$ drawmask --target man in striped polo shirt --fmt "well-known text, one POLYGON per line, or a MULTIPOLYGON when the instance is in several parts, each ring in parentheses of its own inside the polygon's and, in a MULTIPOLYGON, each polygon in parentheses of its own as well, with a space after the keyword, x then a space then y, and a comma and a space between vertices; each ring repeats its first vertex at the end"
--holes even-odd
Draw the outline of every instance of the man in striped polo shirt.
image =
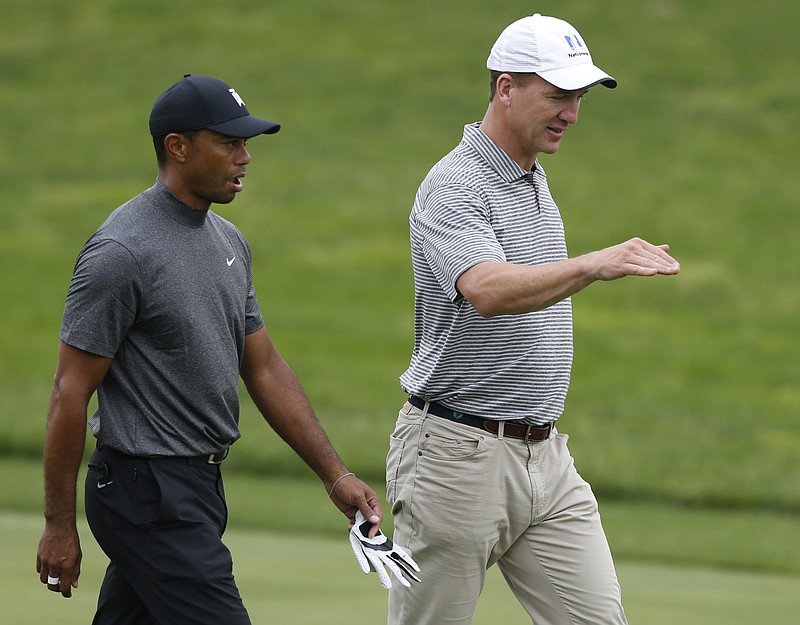
POLYGON ((497 39, 486 64, 491 73, 490 103, 483 121, 466 126, 461 143, 433 167, 419 188, 410 217, 412 259, 415 285, 415 344, 408 370, 399 378, 410 399, 400 411, 387 459, 387 496, 395 518, 395 541, 410 551, 422 570, 423 583, 407 588, 395 586, 389 593, 389 624, 470 624, 487 569, 497 562, 514 595, 537 625, 626 624, 617 578, 592 491, 576 472, 564 436, 553 427, 563 410, 573 357, 571 296, 598 280, 608 281, 627 276, 676 275, 680 269, 665 245, 653 245, 638 238, 575 258, 568 258, 561 215, 551 196, 538 154, 555 154, 568 127, 577 122, 581 99, 592 86, 616 87, 616 80, 594 65, 584 39, 568 22, 535 14, 512 23, 497 39))

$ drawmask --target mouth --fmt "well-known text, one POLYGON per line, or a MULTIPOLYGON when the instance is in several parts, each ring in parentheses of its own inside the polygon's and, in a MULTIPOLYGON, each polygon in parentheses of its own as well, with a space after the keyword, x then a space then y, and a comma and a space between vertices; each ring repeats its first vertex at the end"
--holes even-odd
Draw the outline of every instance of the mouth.
POLYGON ((235 192, 241 192, 243 188, 243 180, 245 173, 243 172, 237 176, 233 178, 229 181, 235 192))
POLYGON ((559 138, 563 137, 567 130, 567 128, 566 127, 562 128, 556 127, 547 127, 548 131, 549 131, 558 138, 559 138))

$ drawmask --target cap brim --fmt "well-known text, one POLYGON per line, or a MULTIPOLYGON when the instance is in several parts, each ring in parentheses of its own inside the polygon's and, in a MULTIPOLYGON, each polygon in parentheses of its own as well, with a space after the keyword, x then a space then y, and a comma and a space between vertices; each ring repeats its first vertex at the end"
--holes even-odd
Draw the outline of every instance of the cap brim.
POLYGON ((548 82, 563 90, 572 91, 584 89, 600 84, 608 88, 615 88, 618 82, 599 68, 591 64, 581 64, 559 69, 539 72, 536 72, 539 76, 548 82))
POLYGON ((222 123, 205 127, 208 129, 228 136, 242 138, 249 138, 264 134, 275 134, 280 130, 281 124, 261 119, 248 114, 222 123))

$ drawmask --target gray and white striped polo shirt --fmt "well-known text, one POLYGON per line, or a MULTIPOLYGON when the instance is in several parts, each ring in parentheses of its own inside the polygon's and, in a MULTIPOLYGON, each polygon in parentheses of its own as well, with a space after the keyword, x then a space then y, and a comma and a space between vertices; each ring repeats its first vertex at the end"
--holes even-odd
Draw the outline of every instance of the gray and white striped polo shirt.
POLYGON ((456 289, 456 280, 466 270, 483 261, 538 265, 568 258, 562 220, 548 187, 545 174, 538 162, 532 172, 523 169, 474 124, 466 125, 461 143, 433 167, 418 190, 410 217, 411 248, 415 287, 415 343, 409 367, 399 379, 407 393, 438 402, 452 409, 494 419, 523 419, 531 424, 544 424, 561 416, 569 383, 573 351, 571 302, 569 298, 543 310, 531 313, 483 318, 456 289))

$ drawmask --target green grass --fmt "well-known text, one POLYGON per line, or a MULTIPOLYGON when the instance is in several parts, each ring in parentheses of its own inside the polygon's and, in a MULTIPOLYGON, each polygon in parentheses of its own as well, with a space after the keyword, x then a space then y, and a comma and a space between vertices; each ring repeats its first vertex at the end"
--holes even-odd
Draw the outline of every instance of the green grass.
MULTIPOLYGON (((0 142, 0 451, 4 459, 2 508, 38 509, 41 482, 8 479, 40 454, 63 302, 76 253, 110 210, 151 183, 156 171, 145 123, 155 96, 185 72, 217 74, 236 86, 254 113, 284 123, 281 134, 251 142, 253 158, 243 196, 220 212, 240 225, 254 252, 255 282, 271 334, 304 383, 325 427, 351 468, 380 486, 388 436, 403 398, 397 382, 412 349, 412 288, 407 245, 407 215, 417 185, 430 166, 460 139, 462 124, 481 118, 486 104, 485 56, 500 27, 534 9, 529 2, 379 2, 254 3, 235 0, 221 8, 192 2, 7 0, 0 25, 0 100, 5 122, 0 142)), ((593 286, 574 298, 576 357, 571 392, 560 428, 567 433, 579 469, 599 494, 614 547, 627 557, 798 572, 793 534, 800 505, 800 391, 797 384, 800 275, 792 254, 799 229, 796 134, 800 121, 800 92, 794 79, 800 41, 789 32, 800 16, 800 5, 779 0, 615 3, 572 0, 536 7, 574 22, 588 41, 596 62, 620 80, 619 89, 591 92, 559 155, 543 159, 575 255, 637 235, 670 244, 684 271, 672 280, 629 280, 593 286)), ((303 464, 265 427, 251 404, 243 401, 242 436, 227 464, 247 486, 232 486, 232 498, 256 500, 242 509, 242 524, 283 526, 268 492, 286 502, 316 486, 303 464), (259 499, 259 482, 275 485, 259 499)))
MULTIPOLYGON (((745 510, 721 510, 687 507, 649 501, 604 499, 600 498, 604 525, 613 551, 617 557, 630 561, 671 563, 675 565, 706 566, 751 571, 778 572, 800 576, 800 519, 796 515, 777 512, 745 510)), ((266 475, 244 474, 225 468, 225 485, 230 513, 230 527, 246 530, 265 530, 291 535, 302 533, 329 538, 341 536, 344 518, 329 502, 319 481, 266 475)), ((29 460, 4 461, 0 479, 0 511, 17 510, 32 514, 41 514, 41 466, 29 460)), ((80 480, 79 508, 82 512, 83 471, 80 480)), ((387 518, 384 527, 391 533, 391 518, 387 518)), ((384 503, 383 491, 378 489, 384 503)))
MULTIPOLYGON (((234 528, 227 531, 225 539, 234 556, 234 567, 238 585, 254 623, 286 622, 295 625, 317 624, 346 625, 355 621, 373 624, 385 622, 386 597, 375 576, 365 577, 355 563, 346 538, 308 537, 234 528)), ((730 572, 709 569, 620 562, 618 568, 629 622, 644 625, 727 625, 731 623, 767 623, 777 625, 795 623, 800 604, 800 577, 730 572)), ((0 561, 0 581, 8 598, 4 603, 4 620, 20 625, 55 622, 65 625, 87 623, 91 618, 106 560, 92 540, 85 524, 81 524, 84 557, 79 587, 68 601, 46 590, 38 580, 32 555, 41 529, 41 519, 31 515, 0 513, 0 548, 5 556, 0 561)), ((487 625, 500 622, 521 625, 529 622, 495 569, 490 572, 474 621, 475 625, 487 625)))

